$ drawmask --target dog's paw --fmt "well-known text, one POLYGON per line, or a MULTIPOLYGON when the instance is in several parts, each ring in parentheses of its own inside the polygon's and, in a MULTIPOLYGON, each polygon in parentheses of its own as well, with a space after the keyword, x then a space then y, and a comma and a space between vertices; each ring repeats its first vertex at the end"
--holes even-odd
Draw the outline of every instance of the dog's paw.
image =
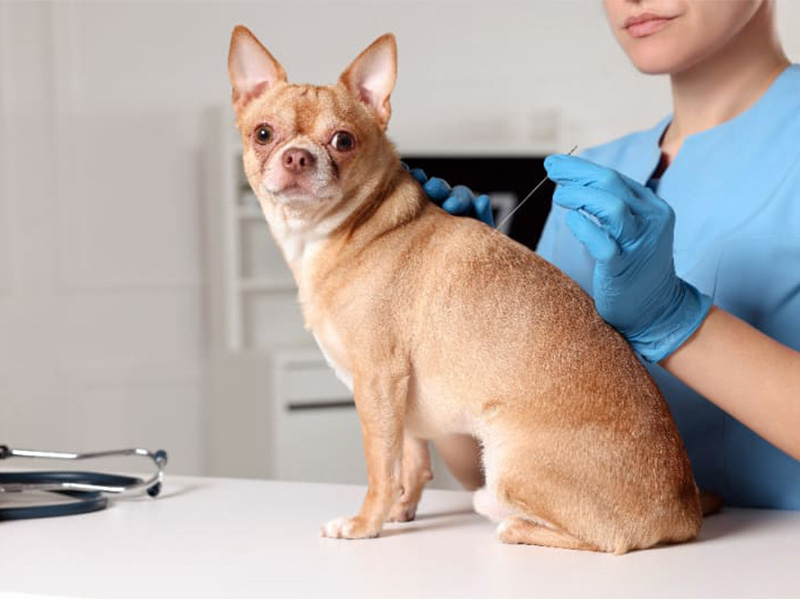
POLYGON ((341 517, 330 521, 321 529, 320 534, 322 537, 346 539, 356 539, 373 538, 378 536, 380 532, 380 527, 371 526, 363 518, 359 517, 347 518, 341 517))
POLYGON ((394 522, 406 522, 413 521, 415 518, 418 504, 399 501, 394 504, 387 517, 387 521, 394 522))

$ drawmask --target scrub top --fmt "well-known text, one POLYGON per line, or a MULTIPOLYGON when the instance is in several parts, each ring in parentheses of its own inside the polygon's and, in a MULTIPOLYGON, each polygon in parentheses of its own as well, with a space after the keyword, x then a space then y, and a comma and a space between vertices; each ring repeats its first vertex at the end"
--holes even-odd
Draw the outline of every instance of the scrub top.
MULTIPOLYGON (((584 158, 616 170, 653 190, 675 210, 674 261, 677 274, 711 297, 714 304, 744 320, 783 344, 800 351, 800 64, 787 67, 755 104, 739 115, 715 127, 686 138, 674 160, 659 179, 651 178, 660 160, 659 142, 672 117, 667 117, 650 130, 634 133, 584 152, 584 158)), ((699 488, 721 494, 726 505, 800 510, 800 463, 770 444, 686 386, 658 365, 646 365, 667 399, 689 455, 699 488)), ((565 209, 554 205, 536 251, 576 281, 591 295, 594 261, 564 223, 565 209)))

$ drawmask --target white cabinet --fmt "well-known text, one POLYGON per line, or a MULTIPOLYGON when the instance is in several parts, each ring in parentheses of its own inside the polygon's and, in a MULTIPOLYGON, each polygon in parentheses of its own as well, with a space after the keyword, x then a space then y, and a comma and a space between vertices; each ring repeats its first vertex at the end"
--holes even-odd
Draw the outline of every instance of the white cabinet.
POLYGON ((279 351, 274 354, 274 389, 275 405, 274 472, 277 479, 366 484, 366 469, 363 454, 361 429, 350 390, 341 382, 317 351, 279 351))

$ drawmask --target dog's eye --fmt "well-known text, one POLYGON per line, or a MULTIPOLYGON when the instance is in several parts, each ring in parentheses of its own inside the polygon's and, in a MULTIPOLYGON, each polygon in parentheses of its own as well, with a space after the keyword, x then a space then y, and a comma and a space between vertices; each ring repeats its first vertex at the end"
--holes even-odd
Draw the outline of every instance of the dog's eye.
POLYGON ((352 150, 355 145, 355 138, 349 133, 344 131, 340 131, 335 133, 331 140, 331 146, 338 151, 344 152, 352 150))
POLYGON ((271 128, 267 125, 261 125, 256 128, 255 133, 255 141, 259 144, 264 145, 270 142, 273 136, 273 132, 271 128))

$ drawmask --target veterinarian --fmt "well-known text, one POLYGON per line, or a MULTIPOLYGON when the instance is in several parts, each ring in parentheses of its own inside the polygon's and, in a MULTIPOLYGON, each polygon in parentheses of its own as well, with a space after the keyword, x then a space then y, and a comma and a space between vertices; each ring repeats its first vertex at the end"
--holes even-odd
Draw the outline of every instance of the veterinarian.
MULTIPOLYGON (((773 0, 667 1, 604 0, 612 32, 636 68, 644 73, 670 75, 674 113, 651 128, 587 150, 580 157, 548 156, 544 166, 558 185, 537 252, 578 282, 594 299, 600 315, 623 335, 644 360, 669 403, 686 445, 699 488, 720 494, 725 505, 800 510, 800 65, 789 63, 776 31, 776 8, 773 0)), ((491 222, 488 198, 416 173, 431 197, 453 214, 470 214, 491 222)), ((478 447, 472 438, 457 436, 436 443, 455 475, 468 489, 482 486, 478 447)))

